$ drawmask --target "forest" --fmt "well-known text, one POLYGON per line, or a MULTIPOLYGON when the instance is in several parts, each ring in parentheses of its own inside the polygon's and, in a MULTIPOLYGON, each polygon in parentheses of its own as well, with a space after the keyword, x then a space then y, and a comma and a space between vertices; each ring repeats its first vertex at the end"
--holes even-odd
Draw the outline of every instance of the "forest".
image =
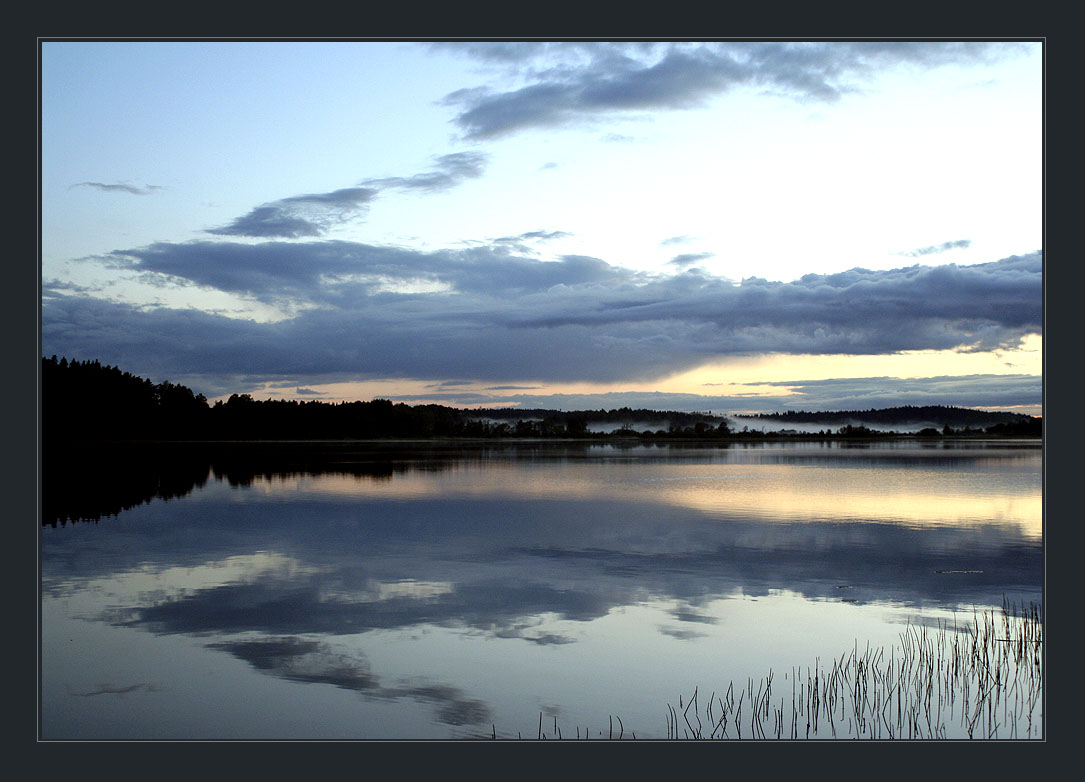
MULTIPOLYGON (((991 411, 951 406, 917 406, 908 405, 888 408, 838 411, 789 411, 735 416, 741 422, 770 422, 781 425, 800 424, 823 426, 837 432, 850 424, 853 430, 858 421, 863 427, 893 429, 921 423, 938 423, 933 434, 952 435, 985 434, 1007 434, 1038 437, 1042 436, 1042 418, 1018 413, 991 411)), ((924 429, 920 433, 931 435, 931 431, 924 429)))
MULTIPOLYGON (((183 441, 409 439, 434 438, 569 438, 712 439, 778 436, 743 425, 741 432, 728 418, 701 413, 623 408, 569 411, 511 408, 468 410, 433 404, 409 405, 385 399, 345 402, 254 399, 250 394, 234 394, 213 404, 186 386, 166 381, 157 383, 95 360, 82 361, 54 356, 42 359, 41 390, 41 429, 43 442, 86 441, 183 441), (609 430, 605 435, 588 427, 599 426, 609 430)), ((888 436, 870 424, 887 426, 912 421, 936 421, 941 427, 918 432, 924 436, 979 434, 1042 437, 1042 418, 1010 413, 992 413, 964 408, 927 406, 860 411, 812 412, 798 411, 735 417, 739 420, 827 424, 818 435, 840 437, 888 436)))
POLYGON ((619 409, 608 411, 507 410, 466 410, 433 404, 413 406, 380 398, 369 401, 337 402, 286 400, 256 400, 249 394, 236 394, 210 405, 205 397, 184 386, 167 381, 158 384, 97 360, 81 361, 54 357, 42 359, 42 441, 72 440, 253 440, 428 438, 435 437, 500 438, 513 437, 575 438, 589 436, 588 421, 652 421, 660 425, 651 434, 703 437, 730 433, 726 419, 697 413, 619 409))

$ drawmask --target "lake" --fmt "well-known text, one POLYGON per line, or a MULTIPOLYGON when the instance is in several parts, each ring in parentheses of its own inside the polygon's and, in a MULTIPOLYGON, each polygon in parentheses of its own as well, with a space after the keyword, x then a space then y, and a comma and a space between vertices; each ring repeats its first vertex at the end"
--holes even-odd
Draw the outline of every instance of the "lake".
MULTIPOLYGON (((785 714, 784 737, 803 735, 801 702, 819 668, 882 649, 902 660, 902 636, 962 638, 984 612, 1041 605, 1044 584, 1042 450, 1039 441, 902 439, 864 442, 768 442, 705 446, 566 443, 364 443, 71 449, 45 461, 41 537, 41 739, 248 739, 671 738, 713 720, 745 696, 746 715, 733 714, 728 738, 750 738, 750 701, 763 698, 769 733, 785 714)), ((1042 738, 1042 703, 1024 706, 1019 689, 1001 707, 1017 725, 999 727, 998 738, 1042 738)), ((947 702, 947 737, 964 736, 960 702, 947 702)), ((846 730, 842 721, 815 730, 816 737, 841 737, 846 730)))

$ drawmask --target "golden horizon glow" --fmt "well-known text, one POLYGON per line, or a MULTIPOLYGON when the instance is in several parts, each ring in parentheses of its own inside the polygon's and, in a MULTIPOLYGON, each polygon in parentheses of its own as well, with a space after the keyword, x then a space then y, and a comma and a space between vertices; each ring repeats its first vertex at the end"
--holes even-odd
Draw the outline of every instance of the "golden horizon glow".
MULTIPOLYGON (((438 403, 465 409, 519 406, 514 402, 501 402, 511 394, 542 395, 560 394, 577 395, 648 392, 693 394, 711 396, 746 396, 754 403, 758 398, 788 396, 797 393, 785 384, 795 382, 872 377, 911 379, 944 376, 990 375, 1043 375, 1043 338, 1039 334, 1026 336, 1017 348, 982 352, 947 350, 906 351, 892 354, 856 355, 769 354, 726 358, 660 379, 606 383, 592 382, 553 382, 530 380, 497 383, 484 381, 462 382, 447 386, 438 381, 407 378, 392 378, 305 385, 314 394, 299 394, 296 388, 274 388, 267 386, 249 391, 255 398, 311 400, 330 402, 368 401, 377 398, 391 398, 410 404, 438 403), (456 393, 489 395, 493 401, 461 403, 434 395, 456 393)), ((979 407, 998 411, 1012 409, 1040 415, 1041 405, 979 407)), ((226 400, 228 394, 211 400, 226 400)))
MULTIPOLYGON (((464 462, 438 472, 410 470, 379 478, 338 474, 295 476, 278 489, 332 497, 360 496, 389 499, 524 497, 532 500, 556 496, 579 501, 625 501, 655 503, 694 510, 726 519, 738 514, 780 524, 816 518, 841 523, 855 522, 905 524, 924 527, 993 524, 1015 524, 1026 536, 1039 539, 1042 534, 1042 493, 1038 485, 995 492, 981 474, 945 474, 920 469, 925 480, 916 480, 916 467, 852 466, 855 476, 843 497, 833 479, 837 467, 818 464, 771 464, 726 462, 691 465, 674 464, 653 466, 661 477, 651 482, 628 480, 628 474, 607 464, 552 465, 527 471, 512 464, 489 464, 484 468, 464 462)), ((894 455, 893 451, 870 451, 869 458, 875 462, 894 455)), ((832 459, 831 450, 813 455, 832 459)), ((274 484, 258 478, 272 493, 274 484)))

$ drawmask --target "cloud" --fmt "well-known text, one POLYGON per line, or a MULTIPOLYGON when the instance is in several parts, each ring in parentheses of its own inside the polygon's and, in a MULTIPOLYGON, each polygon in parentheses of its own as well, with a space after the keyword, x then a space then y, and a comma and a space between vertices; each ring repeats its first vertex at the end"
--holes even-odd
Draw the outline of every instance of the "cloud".
POLYGON ((460 184, 466 180, 480 176, 488 157, 482 153, 470 151, 443 155, 435 158, 435 167, 430 171, 407 177, 392 177, 365 180, 358 186, 322 193, 298 195, 263 204, 225 226, 206 230, 208 234, 262 238, 297 238, 322 236, 335 226, 361 217, 381 190, 391 189, 430 192, 444 191, 460 184))
POLYGON ((839 410, 844 409, 864 409, 910 405, 955 405, 973 407, 998 407, 1007 408, 1019 405, 1042 405, 1042 377, 1034 375, 1021 375, 982 374, 966 376, 940 376, 921 378, 873 377, 770 382, 765 385, 786 387, 796 395, 784 400, 775 409, 839 410))
MULTIPOLYGON (((524 637, 525 618, 552 611, 572 621, 589 621, 607 615, 607 597, 584 590, 557 589, 544 582, 532 582, 522 578, 494 582, 483 580, 458 584, 454 591, 425 597, 395 596, 377 601, 361 590, 350 599, 328 600, 320 595, 320 587, 330 584, 359 591, 359 585, 352 583, 353 573, 331 573, 320 576, 309 576, 285 580, 270 575, 249 583, 233 583, 202 589, 141 607, 114 621, 128 627, 141 627, 155 633, 220 634, 260 633, 274 636, 306 634, 346 635, 431 624, 457 625, 489 632, 500 632, 506 637, 524 637)), ((284 650, 275 648, 272 661, 280 659, 284 650)), ((292 657, 298 647, 292 643, 288 651, 292 657)), ((351 673, 350 681, 358 681, 364 677, 351 673)))
POLYGON ((56 296, 61 296, 73 294, 82 295, 87 295, 99 292, 106 286, 99 284, 90 286, 78 284, 70 281, 50 280, 41 283, 41 295, 43 300, 51 299, 56 296))
POLYGON ((553 231, 544 231, 540 230, 525 233, 520 235, 519 239, 536 239, 542 241, 571 237, 572 233, 557 230, 553 231))
POLYGON ((670 611, 671 615, 678 621, 685 622, 712 624, 718 623, 718 619, 711 615, 707 615, 688 606, 681 606, 675 608, 670 611))
POLYGON ((384 189, 421 190, 428 192, 443 191, 456 186, 467 180, 481 176, 488 158, 484 153, 469 151, 443 155, 436 158, 436 164, 433 170, 408 177, 391 177, 364 180, 363 184, 384 189))
POLYGON ((686 629, 680 629, 665 627, 660 627, 659 631, 664 634, 675 638, 679 640, 692 640, 707 637, 708 634, 686 629))
POLYGON ((691 237, 686 235, 671 237, 660 242, 660 246, 683 245, 695 241, 695 237, 691 237))
POLYGON ((569 637, 551 633, 545 633, 538 636, 523 636, 525 640, 530 641, 539 645, 562 645, 575 643, 575 639, 569 637))
POLYGON ((248 376, 313 385, 318 377, 412 377, 425 380, 470 379, 496 384, 550 381, 632 381, 659 378, 727 356, 778 353, 866 355, 922 349, 989 349, 1016 345, 1024 336, 1042 332, 1042 261, 1039 253, 970 266, 916 266, 882 271, 855 269, 831 275, 808 275, 788 283, 748 277, 739 284, 695 269, 679 275, 654 275, 614 266, 594 257, 567 255, 556 261, 540 261, 491 247, 425 252, 355 243, 329 242, 248 245, 222 242, 162 243, 112 254, 111 262, 128 270, 167 277, 264 301, 289 303, 297 313, 282 321, 263 323, 193 310, 138 307, 55 290, 42 304, 43 353, 97 358, 146 376, 248 376), (435 292, 397 292, 397 287, 421 279, 435 292))
POLYGON ((345 689, 361 691, 376 690, 380 684, 370 672, 367 661, 362 658, 353 658, 333 653, 326 643, 289 636, 282 638, 263 638, 256 640, 211 643, 208 647, 228 652, 259 670, 292 681, 307 683, 324 683, 345 689))
POLYGON ((91 697, 101 695, 123 695, 141 690, 149 692, 159 692, 160 690, 157 686, 152 683, 138 683, 125 686, 106 684, 102 685, 96 690, 84 692, 77 692, 69 690, 71 695, 79 697, 91 697))
POLYGON ((492 240, 490 244, 521 253, 534 255, 538 252, 530 245, 534 242, 539 243, 570 237, 574 234, 558 230, 550 231, 538 230, 523 233, 517 236, 507 236, 492 240))
POLYGON ((1023 48, 1021 44, 971 41, 963 42, 848 41, 838 42, 739 42, 631 43, 594 42, 450 45, 443 48, 501 66, 527 84, 503 91, 484 87, 461 89, 447 95, 444 102, 461 110, 455 120, 469 140, 487 139, 523 130, 584 123, 609 114, 655 109, 691 109, 737 87, 753 87, 802 100, 830 102, 856 90, 877 72, 903 65, 927 68, 954 63, 985 62, 1012 55, 1023 48))
MULTIPOLYGON (((496 246, 430 252, 341 241, 307 243, 267 242, 258 245, 217 242, 156 243, 142 248, 114 252, 106 259, 117 268, 160 275, 231 293, 244 294, 263 301, 293 300, 298 303, 332 303, 345 307, 361 307, 389 285, 425 281, 450 285, 458 294, 492 296, 543 291, 556 285, 586 285, 638 279, 637 273, 615 267, 590 256, 567 255, 556 261, 538 261, 496 246)), ((429 299, 436 305, 445 300, 429 299)))
POLYGON ((324 395, 320 392, 309 388, 305 388, 298 386, 295 390, 295 394, 299 395, 310 396, 320 396, 324 395))
POLYGON ((146 185, 141 187, 120 183, 111 184, 87 181, 89 182, 82 182, 71 185, 71 188, 78 187, 90 187, 105 192, 121 192, 136 195, 147 195, 164 188, 154 185, 146 185))
MULTIPOLYGON (((271 674, 369 692, 381 687, 357 652, 345 659, 335 648, 371 631, 441 627, 537 643, 558 642, 580 635, 539 620, 547 614, 566 622, 590 621, 642 600, 646 592, 676 606, 671 617, 687 627, 703 630, 707 604, 730 594, 758 595, 783 588, 809 597, 839 598, 840 583, 856 584, 849 597, 968 606, 975 597, 998 600, 1006 583, 1039 589, 1044 545, 1012 520, 989 519, 984 524, 891 524, 893 513, 841 523, 815 514, 791 524, 767 503, 763 508, 688 505, 682 492, 650 492, 630 498, 627 486, 599 486, 599 490, 549 499, 545 525, 528 513, 508 513, 533 492, 515 484, 491 493, 457 492, 414 502, 408 519, 397 503, 382 502, 368 491, 376 481, 394 490, 397 481, 432 480, 434 469, 460 471, 470 454, 428 464, 404 452, 404 469, 380 478, 357 475, 359 492, 288 506, 266 496, 253 507, 252 518, 297 565, 264 571, 249 581, 236 580, 133 596, 124 617, 109 613, 101 619, 158 634, 185 634, 225 642, 222 648, 271 674), (984 583, 941 578, 935 571, 962 567, 996 575, 984 583), (386 591, 382 584, 453 583, 451 590, 386 591), (365 524, 353 524, 363 508, 365 524)), ((68 536, 44 536, 43 552, 52 566, 42 582, 45 593, 56 595, 78 579, 92 580, 149 567, 159 572, 177 564, 191 564, 192 552, 175 536, 163 536, 156 525, 134 525, 126 536, 103 541, 104 557, 79 557, 81 541, 68 536)), ((253 552, 251 527, 210 506, 229 499, 206 497, 185 519, 203 543, 203 563, 253 552)), ((712 457, 716 461, 806 464, 813 468, 842 457, 817 448, 790 454, 726 452, 712 457)), ((953 449, 939 454, 962 473, 980 469, 992 457, 981 449, 953 449)), ((610 462, 616 455, 565 445, 558 455, 587 465, 610 462)), ((930 455, 882 453, 871 466, 915 468, 930 455)), ((812 498, 814 509, 831 501, 827 490, 812 498)), ((336 462, 328 470, 338 478, 345 467, 336 462)), ((637 458, 674 458, 664 453, 637 458)))
POLYGON ((883 377, 848 378, 832 380, 794 380, 752 384, 727 394, 701 394, 651 391, 619 391, 599 393, 561 394, 494 393, 532 389, 492 387, 480 392, 441 392, 390 397, 395 401, 442 404, 455 407, 471 405, 494 406, 513 406, 526 409, 592 410, 620 408, 685 411, 712 411, 718 414, 746 411, 827 410, 862 410, 883 407, 937 405, 1010 409, 1017 406, 1038 406, 1042 404, 1042 377, 1033 375, 984 375, 915 378, 883 377), (780 394, 765 394, 765 386, 779 387, 780 394))
POLYGON ((265 204, 236 219, 230 225, 208 230, 207 233, 218 235, 272 238, 292 238, 321 236, 332 226, 362 214, 369 204, 376 196, 378 191, 372 188, 352 187, 325 193, 294 196, 265 204))
POLYGON ((680 254, 672 258, 668 263, 673 265, 682 266, 688 266, 703 260, 714 257, 716 253, 708 252, 703 252, 699 253, 694 253, 680 254))
POLYGON ((481 724, 490 719, 490 709, 485 703, 466 697, 461 689, 449 685, 427 682, 394 687, 383 685, 370 671, 368 661, 356 653, 351 655, 335 652, 328 643, 289 637, 267 637, 251 640, 209 643, 210 648, 227 652, 246 662, 259 671, 290 681, 311 684, 327 684, 384 700, 408 697, 423 702, 433 703, 438 706, 437 717, 443 723, 456 726, 481 724))
POLYGON ((955 249, 962 249, 967 248, 972 244, 971 240, 963 239, 962 240, 950 241, 937 245, 925 247, 897 254, 910 257, 918 257, 946 252, 955 249))
POLYGON ((536 56, 554 45, 549 42, 528 41, 518 42, 492 41, 463 43, 447 41, 428 42, 427 47, 435 51, 442 51, 459 54, 467 54, 477 59, 502 64, 519 64, 536 56))
MULTIPOLYGON (((101 556, 85 557, 85 535, 42 534, 42 593, 61 600, 75 588, 130 580, 133 573, 162 574, 161 590, 125 592, 126 620, 111 612, 95 618, 147 633, 178 635, 239 659, 264 675, 303 685, 331 686, 353 697, 410 700, 430 705, 446 725, 487 724, 487 712, 466 678, 439 656, 414 667, 418 679, 391 681, 376 675, 364 651, 389 633, 408 635, 434 630, 505 645, 565 643, 584 637, 592 628, 576 625, 644 604, 646 595, 671 612, 670 630, 678 638, 709 629, 711 616, 728 617, 727 598, 747 599, 783 591, 813 600, 840 600, 842 583, 849 598, 868 605, 920 606, 969 612, 972 606, 999 603, 1009 583, 1011 600, 1040 599, 1044 560, 1043 541, 1010 519, 971 520, 975 510, 956 509, 972 523, 900 523, 892 509, 846 520, 821 514, 832 492, 816 485, 810 508, 791 520, 771 503, 755 509, 739 503, 688 503, 689 493, 664 482, 631 497, 628 484, 603 480, 586 490, 546 497, 544 525, 533 513, 538 488, 524 481, 506 481, 489 493, 454 478, 478 471, 477 454, 451 453, 430 461, 408 451, 386 457, 403 465, 380 479, 356 471, 351 492, 314 492, 290 504, 274 493, 246 492, 247 513, 225 512, 237 500, 218 491, 203 492, 196 502, 156 503, 134 512, 122 535, 96 535, 101 556), (268 557, 254 537, 254 528, 282 554, 271 565, 240 578, 189 578, 216 563, 268 557), (166 517, 187 534, 163 534, 163 524, 137 523, 166 517), (413 487, 410 512, 388 498, 413 487), (936 571, 952 569, 983 571, 974 575, 946 577, 936 571), (419 483, 446 489, 438 497, 417 492, 419 483), (444 582, 448 589, 410 589, 444 582), (182 578, 168 576, 180 564, 182 578)), ((687 459, 698 485, 720 492, 730 465, 743 472, 752 461, 767 465, 787 463, 810 472, 842 454, 803 448, 791 453, 725 449, 687 459)), ((882 453, 847 456, 847 463, 872 475, 916 472, 928 455, 882 453)), ((990 450, 941 448, 936 458, 954 474, 969 476, 990 467, 990 450)), ((615 450, 566 444, 551 455, 590 471, 624 457, 615 450)), ((313 467, 307 481, 340 485, 350 472, 364 467, 331 462, 325 474, 313 467)), ((239 471, 271 484, 291 473, 249 461, 239 471)), ((674 460, 674 454, 641 452, 637 460, 674 460)), ((538 462, 537 445, 520 456, 538 462)), ((114 685, 96 689, 117 694, 124 688, 114 685)), ((226 487, 229 475, 209 479, 226 487)))

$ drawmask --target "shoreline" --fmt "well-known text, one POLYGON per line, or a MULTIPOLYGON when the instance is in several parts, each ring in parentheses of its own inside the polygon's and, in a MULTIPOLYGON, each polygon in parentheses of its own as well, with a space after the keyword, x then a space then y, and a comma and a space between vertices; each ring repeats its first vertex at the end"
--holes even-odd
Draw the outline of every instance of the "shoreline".
POLYGON ((675 444, 704 446, 770 442, 862 442, 915 441, 932 444, 942 442, 1034 442, 1042 445, 1044 438, 1028 435, 1006 434, 922 435, 914 433, 885 432, 871 435, 811 434, 790 434, 776 435, 769 433, 736 434, 709 438, 674 435, 601 435, 580 437, 511 437, 345 438, 254 438, 232 439, 167 439, 163 438, 143 439, 57 439, 40 441, 40 446, 163 445, 273 445, 430 444, 505 444, 512 445, 535 444, 595 445, 616 444, 675 444))

